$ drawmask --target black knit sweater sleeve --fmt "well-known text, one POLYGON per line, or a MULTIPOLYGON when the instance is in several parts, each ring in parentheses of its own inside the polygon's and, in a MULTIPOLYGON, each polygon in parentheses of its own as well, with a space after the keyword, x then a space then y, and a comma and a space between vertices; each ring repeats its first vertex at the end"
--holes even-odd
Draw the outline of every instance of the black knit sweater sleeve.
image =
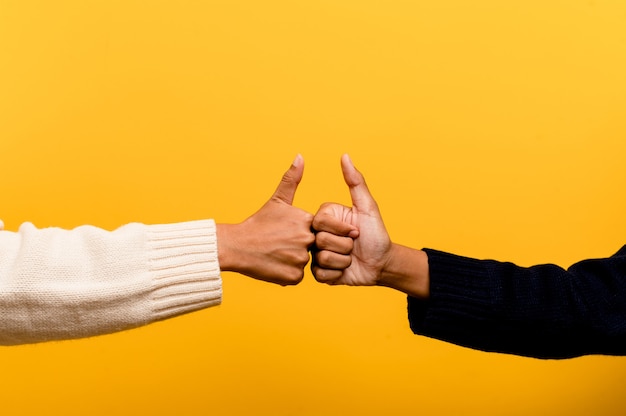
POLYGON ((539 265, 528 268, 491 260, 478 260, 427 249, 430 274, 430 298, 426 301, 408 297, 409 321, 413 332, 471 348, 541 358, 566 358, 589 354, 626 355, 626 245, 611 258, 584 260, 566 270, 554 265, 539 265))

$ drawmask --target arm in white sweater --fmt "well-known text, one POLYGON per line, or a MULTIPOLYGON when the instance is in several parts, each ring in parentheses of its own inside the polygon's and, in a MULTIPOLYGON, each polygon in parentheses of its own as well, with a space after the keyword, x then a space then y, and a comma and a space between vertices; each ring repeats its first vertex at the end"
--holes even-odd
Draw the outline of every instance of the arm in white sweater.
POLYGON ((17 232, 0 231, 0 344, 8 345, 84 337, 124 330, 221 303, 221 281, 218 260, 215 223, 211 220, 161 225, 129 224, 110 232, 87 225, 70 231, 56 228, 38 229, 29 223, 23 224, 17 232))
POLYGON ((222 296, 220 270, 237 272, 258 279, 283 285, 297 284, 302 280, 309 257, 308 249, 315 239, 311 229, 312 215, 291 205, 303 173, 303 160, 299 155, 284 176, 271 199, 249 218, 238 224, 216 224, 209 220, 160 225, 129 224, 111 232, 89 226, 66 230, 55 228, 37 229, 30 223, 23 224, 17 233, 3 231, 0 221, 0 344, 8 345, 84 337, 124 330, 218 304, 222 296))

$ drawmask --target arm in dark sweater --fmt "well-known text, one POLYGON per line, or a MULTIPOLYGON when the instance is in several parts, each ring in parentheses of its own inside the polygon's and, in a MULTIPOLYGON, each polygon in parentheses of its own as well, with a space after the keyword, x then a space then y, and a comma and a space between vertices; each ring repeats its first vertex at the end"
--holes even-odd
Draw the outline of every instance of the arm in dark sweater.
POLYGON ((476 349, 543 358, 566 358, 589 354, 626 355, 626 245, 610 258, 581 261, 566 270, 554 265, 541 265, 525 268, 510 263, 466 258, 433 250, 426 249, 430 272, 430 296, 427 301, 408 297, 409 318, 412 330, 416 333, 476 349))

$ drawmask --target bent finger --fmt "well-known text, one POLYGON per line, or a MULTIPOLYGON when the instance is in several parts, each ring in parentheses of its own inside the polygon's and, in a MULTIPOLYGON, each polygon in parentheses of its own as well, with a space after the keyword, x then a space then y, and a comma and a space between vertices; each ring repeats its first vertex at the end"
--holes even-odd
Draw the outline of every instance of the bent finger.
POLYGON ((342 277, 344 271, 331 269, 326 269, 314 264, 311 268, 313 275, 318 282, 332 285, 336 281, 342 277))
POLYGON ((350 254, 354 246, 354 242, 353 238, 340 236, 327 232, 323 231, 324 232, 318 232, 315 236, 315 245, 318 250, 327 250, 335 252, 341 254, 350 254))
POLYGON ((347 268, 351 265, 352 261, 352 257, 348 255, 339 254, 332 251, 324 250, 315 253, 314 255, 316 264, 322 268, 329 269, 339 270, 343 270, 347 268))
POLYGON ((330 214, 321 212, 315 215, 312 222, 312 226, 315 231, 320 232, 322 231, 334 234, 340 236, 349 236, 355 239, 358 235, 358 231, 353 225, 342 220, 330 214))

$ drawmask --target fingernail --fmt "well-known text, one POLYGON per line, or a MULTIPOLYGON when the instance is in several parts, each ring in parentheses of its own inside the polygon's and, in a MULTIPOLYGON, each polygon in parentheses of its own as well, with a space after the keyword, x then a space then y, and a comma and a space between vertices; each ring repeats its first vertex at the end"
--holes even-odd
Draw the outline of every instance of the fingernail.
POLYGON ((301 155, 302 154, 297 154, 297 155, 292 164, 294 167, 298 167, 302 164, 303 158, 301 155))

